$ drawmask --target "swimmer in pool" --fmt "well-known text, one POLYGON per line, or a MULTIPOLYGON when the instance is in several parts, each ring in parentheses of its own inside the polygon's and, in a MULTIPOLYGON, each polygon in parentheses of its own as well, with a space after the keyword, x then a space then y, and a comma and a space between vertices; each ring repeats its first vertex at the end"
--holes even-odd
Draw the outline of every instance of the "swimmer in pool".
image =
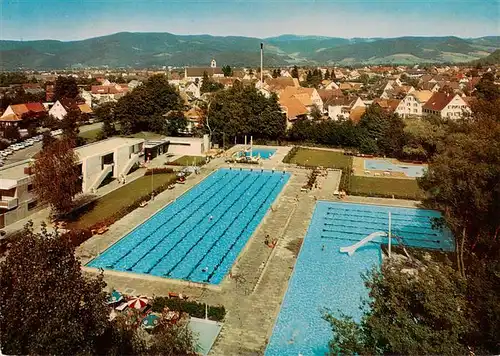
POLYGON ((202 270, 202 272, 207 272, 208 271, 208 267, 204 267, 202 270))

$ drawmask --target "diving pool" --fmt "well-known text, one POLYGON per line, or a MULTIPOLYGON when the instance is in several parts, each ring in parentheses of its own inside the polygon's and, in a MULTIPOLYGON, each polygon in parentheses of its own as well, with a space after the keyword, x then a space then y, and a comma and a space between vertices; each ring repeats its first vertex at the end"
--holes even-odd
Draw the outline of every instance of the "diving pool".
POLYGON ((340 247, 350 246, 373 232, 388 230, 388 212, 392 212, 392 234, 401 237, 405 245, 450 251, 454 250, 454 240, 449 230, 434 230, 431 225, 432 218, 440 217, 440 213, 428 210, 345 203, 338 203, 319 201, 316 206, 310 225, 302 246, 268 345, 265 352, 266 356, 324 355, 328 350, 328 342, 331 338, 332 332, 329 324, 322 319, 322 312, 327 308, 335 314, 340 311, 359 321, 362 315, 361 300, 368 297, 368 292, 363 283, 361 274, 381 263, 381 255, 380 242, 386 242, 388 238, 380 238, 361 247, 351 256, 339 252, 340 247))
MULTIPOLYGON (((276 153, 277 149, 259 148, 253 148, 252 151, 252 157, 256 157, 260 156, 260 158, 264 159, 268 159, 274 155, 276 153)), ((250 155, 250 151, 245 152, 245 154, 248 158, 250 155)))
POLYGON ((277 196, 290 177, 289 173, 277 171, 220 168, 173 202, 166 206, 87 264, 86 266, 120 271, 140 273, 169 278, 179 279, 202 283, 219 284, 230 269, 235 260, 277 196))
POLYGON ((422 177, 426 168, 422 165, 411 165, 395 164, 388 160, 380 159, 364 159, 364 170, 373 170, 390 171, 399 172, 403 173, 409 177, 422 177))

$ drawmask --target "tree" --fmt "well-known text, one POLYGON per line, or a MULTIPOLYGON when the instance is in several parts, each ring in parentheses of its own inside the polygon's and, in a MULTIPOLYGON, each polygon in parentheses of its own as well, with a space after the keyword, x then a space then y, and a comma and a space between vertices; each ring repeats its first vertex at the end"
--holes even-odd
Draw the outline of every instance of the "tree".
POLYGON ((99 121, 103 122, 107 121, 114 122, 115 120, 115 115, 116 103, 114 102, 107 102, 100 105, 94 110, 95 118, 99 121))
POLYGON ((153 118, 157 118, 171 110, 182 110, 182 101, 178 92, 168 81, 164 75, 156 75, 149 78, 146 82, 123 97, 119 99, 114 110, 115 121, 120 124, 120 129, 122 133, 127 134, 149 130, 153 122, 153 118))
POLYGON ((326 80, 330 80, 330 73, 328 69, 326 69, 326 71, 324 75, 324 79, 326 80))
POLYGON ((291 72, 292 79, 293 78, 297 78, 297 79, 299 78, 299 74, 298 69, 296 65, 295 64, 291 72))
POLYGON ((456 355, 469 353, 463 342, 471 327, 467 312, 466 281, 451 266, 450 262, 444 263, 431 261, 420 262, 401 259, 384 260, 381 270, 375 269, 365 277, 365 284, 369 291, 369 299, 360 322, 356 323, 353 319, 346 316, 338 318, 330 313, 325 314, 325 319, 330 322, 333 332, 333 337, 329 344, 330 355, 347 354, 371 355, 376 354, 397 354, 408 355, 427 354, 456 355))
POLYGON ((33 181, 35 192, 38 197, 40 202, 49 204, 52 208, 54 213, 61 214, 69 212, 73 206, 73 197, 82 190, 79 181, 80 171, 77 162, 78 158, 73 149, 73 142, 66 138, 62 138, 53 142, 40 152, 38 157, 33 164, 33 181))
POLYGON ((320 119, 323 115, 321 111, 320 110, 317 105, 313 105, 312 109, 311 110, 310 114, 314 120, 316 120, 320 119))
POLYGON ((192 355, 196 354, 196 349, 193 340, 193 334, 188 326, 189 318, 187 317, 182 318, 177 323, 173 324, 166 318, 166 314, 162 313, 158 325, 153 332, 153 338, 150 346, 148 347, 147 354, 172 356, 183 355, 192 355))
POLYGON ((14 240, 7 256, 0 266, 0 340, 2 351, 7 354, 42 354, 69 355, 98 354, 97 344, 104 334, 108 324, 108 310, 106 304, 106 295, 103 290, 105 284, 101 275, 96 278, 88 278, 83 276, 80 263, 74 256, 74 248, 67 240, 55 233, 48 233, 44 227, 40 233, 34 233, 32 224, 27 224, 23 233, 14 240))
POLYGON ((482 77, 478 84, 476 86, 476 96, 482 99, 489 101, 493 101, 500 97, 500 88, 495 82, 495 78, 492 73, 486 72, 482 77))
POLYGON ((254 139, 263 139, 276 140, 280 139, 284 136, 286 128, 286 119, 282 113, 275 94, 266 99, 255 87, 236 85, 229 89, 220 91, 215 94, 209 105, 204 110, 204 129, 211 134, 213 142, 223 143, 224 135, 228 137, 236 137, 244 135, 253 135, 254 139))
POLYGON ((4 138, 13 141, 17 141, 21 138, 20 133, 18 127, 13 125, 9 125, 4 128, 4 132, 3 134, 4 138))
POLYGON ((277 69, 273 69, 272 76, 274 78, 278 78, 280 75, 280 71, 277 69))
POLYGON ((60 126, 63 131, 62 135, 70 142, 73 142, 74 146, 79 146, 85 143, 84 139, 79 136, 79 130, 78 123, 81 118, 81 113, 79 109, 70 109, 64 117, 61 122, 60 126))
POLYGON ((360 77, 359 79, 362 84, 367 85, 369 83, 370 77, 365 73, 363 73, 360 77))
POLYGON ((222 71, 225 77, 231 77, 233 74, 232 68, 228 65, 222 67, 222 71))
POLYGON ((407 141, 403 148, 403 152, 406 157, 419 160, 429 160, 436 153, 438 146, 444 138, 447 132, 447 127, 444 121, 440 118, 433 118, 426 116, 420 119, 409 119, 405 120, 405 124, 404 131, 407 137, 407 141))
POLYGON ((67 98, 74 99, 78 97, 79 93, 77 84, 76 79, 72 77, 58 76, 55 83, 54 92, 54 101, 58 100, 62 98, 67 98))
POLYGON ((224 88, 224 86, 220 83, 215 82, 212 78, 209 77, 206 71, 203 74, 203 76, 202 83, 200 89, 201 93, 206 93, 215 92, 224 88))
POLYGON ((165 134, 168 136, 178 136, 186 131, 188 122, 183 112, 181 111, 172 111, 167 114, 166 118, 164 118, 165 122, 165 134))
POLYGON ((42 150, 46 149, 48 147, 56 140, 49 131, 44 131, 42 135, 42 150))

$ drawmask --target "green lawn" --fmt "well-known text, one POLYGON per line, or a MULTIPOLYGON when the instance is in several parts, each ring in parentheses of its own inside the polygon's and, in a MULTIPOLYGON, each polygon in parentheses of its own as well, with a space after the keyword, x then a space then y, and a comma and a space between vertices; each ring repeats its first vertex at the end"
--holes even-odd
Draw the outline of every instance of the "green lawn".
POLYGON ((176 165, 189 166, 193 165, 200 166, 204 164, 205 162, 205 158, 200 156, 183 156, 179 158, 170 163, 172 163, 176 165))
POLYGON ((81 132, 80 131, 79 136, 83 138, 89 142, 89 143, 94 142, 97 140, 97 135, 100 133, 101 129, 93 129, 95 130, 90 130, 85 132, 81 132))
POLYGON ((289 163, 305 166, 317 167, 320 166, 327 168, 331 168, 340 169, 351 167, 352 157, 345 155, 341 152, 322 150, 318 150, 306 148, 298 148, 296 154, 292 157, 290 159, 289 163))
POLYGON ((168 174, 164 173, 147 176, 144 176, 117 189, 97 200, 97 201, 91 210, 85 212, 79 216, 77 220, 69 224, 70 228, 85 228, 91 226, 96 223, 110 217, 116 212, 134 203, 141 197, 150 194, 153 186, 155 189, 165 184, 175 178, 175 174, 168 174))
POLYGON ((382 178, 354 176, 354 175, 350 177, 350 185, 349 194, 354 195, 381 197, 392 197, 393 194, 395 198, 406 199, 419 200, 424 197, 423 193, 418 186, 416 180, 410 179, 382 178))

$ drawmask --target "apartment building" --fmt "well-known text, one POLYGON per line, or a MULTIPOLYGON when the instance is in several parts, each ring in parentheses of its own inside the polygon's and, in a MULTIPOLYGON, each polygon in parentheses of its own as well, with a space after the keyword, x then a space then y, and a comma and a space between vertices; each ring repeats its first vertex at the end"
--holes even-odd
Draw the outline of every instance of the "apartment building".
POLYGON ((433 94, 432 96, 423 107, 423 113, 441 116, 442 118, 457 119, 471 112, 471 110, 467 102, 461 96, 457 94, 453 94, 445 93, 438 92, 433 94))
POLYGON ((40 208, 37 204, 36 196, 34 194, 32 179, 31 165, 34 160, 30 159, 4 166, 0 168, 0 192, 1 196, 0 203, 0 228, 4 227, 28 216, 35 212, 40 208))

